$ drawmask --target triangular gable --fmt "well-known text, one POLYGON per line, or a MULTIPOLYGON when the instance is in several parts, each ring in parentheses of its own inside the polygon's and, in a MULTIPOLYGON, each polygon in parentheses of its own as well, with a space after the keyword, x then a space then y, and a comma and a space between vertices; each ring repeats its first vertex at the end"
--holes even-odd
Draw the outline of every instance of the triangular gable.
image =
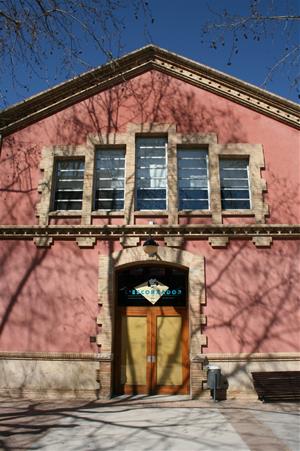
POLYGON ((153 69, 174 77, 240 104, 258 112, 300 129, 300 107, 295 103, 226 74, 155 46, 149 45, 125 56, 56 86, 4 110, 0 114, 0 134, 4 136, 23 128, 35 122, 113 86, 153 69))

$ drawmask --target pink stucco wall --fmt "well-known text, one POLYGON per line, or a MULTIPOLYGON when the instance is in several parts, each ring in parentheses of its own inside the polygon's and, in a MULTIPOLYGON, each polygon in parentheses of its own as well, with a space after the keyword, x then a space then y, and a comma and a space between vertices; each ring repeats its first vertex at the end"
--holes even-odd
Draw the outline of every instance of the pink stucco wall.
MULTIPOLYGON (((218 96, 155 72, 151 72, 69 108, 4 139, 0 160, 0 224, 36 224, 35 207, 38 200, 37 186, 42 176, 39 169, 40 152, 44 146, 64 144, 81 144, 85 142, 87 133, 97 133, 104 136, 107 132, 125 131, 128 122, 153 122, 176 123, 179 132, 216 132, 220 143, 234 142, 263 143, 266 167, 263 176, 268 182, 267 200, 271 213, 268 223, 299 223, 299 134, 295 129, 218 96)), ((55 242, 50 249, 37 249, 31 241, 0 241, 0 304, 1 350, 20 351, 44 351, 97 352, 97 347, 89 342, 89 336, 96 334, 98 259, 99 253, 109 253, 117 248, 102 241, 93 249, 79 249, 75 242, 55 242)), ((270 249, 258 249, 249 241, 232 241, 227 249, 212 249, 206 241, 186 241, 185 250, 205 256, 207 303, 203 311, 209 319, 204 331, 208 338, 208 347, 202 351, 215 352, 279 352, 299 350, 298 324, 296 315, 299 286, 299 241, 275 241, 270 249)), ((192 218, 191 223, 208 223, 210 218, 192 218)), ((236 218, 225 220, 244 223, 249 219, 236 218)), ((104 220, 97 218, 93 223, 102 224, 104 220)), ((123 223, 119 217, 110 222, 123 223)), ((142 217, 137 222, 144 222, 142 217)))
POLYGON ((0 257, 1 261, 0 278, 0 324, 1 350, 22 351, 62 351, 87 352, 96 351, 96 346, 89 343, 89 335, 96 335, 96 323, 95 319, 98 312, 97 295, 98 267, 98 252, 94 250, 80 250, 75 242, 58 242, 52 247, 48 249, 37 249, 33 242, 11 241, 1 241, 0 246, 0 257))
MULTIPOLYGON (((97 293, 98 267, 98 253, 107 255, 116 249, 120 249, 119 244, 111 244, 101 241, 94 250, 80 250, 74 242, 57 242, 50 249, 38 250, 32 242, 2 242, 0 258, 2 263, 1 268, 0 286, 1 350, 21 351, 96 352, 96 346, 89 343, 89 336, 96 334, 96 317, 99 312, 97 293)), ((184 249, 205 256, 206 290, 207 297, 204 311, 208 319, 207 326, 202 329, 208 337, 208 347, 203 349, 204 352, 278 352, 299 351, 299 324, 298 295, 300 291, 300 270, 299 265, 300 249, 299 242, 283 242, 275 241, 271 249, 256 249, 252 243, 247 241, 231 242, 227 251, 212 249, 207 242, 187 241, 184 249)))
POLYGON ((152 71, 79 103, 4 139, 0 163, 0 183, 2 188, 0 194, 1 209, 0 220, 1 224, 32 224, 36 222, 35 207, 38 200, 37 185, 42 176, 38 167, 41 150, 44 146, 64 144, 84 144, 88 133, 96 133, 105 138, 107 132, 125 131, 128 122, 140 123, 151 122, 176 123, 179 132, 216 132, 220 143, 236 142, 257 143, 263 144, 266 167, 263 175, 269 185, 266 199, 270 206, 271 215, 268 221, 274 223, 282 223, 299 222, 300 213, 299 188, 299 132, 293 128, 209 92, 157 72, 152 71))
POLYGON ((231 241, 227 249, 212 249, 208 243, 201 241, 194 242, 186 241, 185 250, 205 256, 206 298, 206 305, 203 312, 207 315, 207 325, 202 330, 208 337, 208 343, 207 352, 248 352, 246 353, 300 351, 299 314, 300 268, 300 241, 274 241, 271 249, 258 249, 249 241, 240 241, 231 241))

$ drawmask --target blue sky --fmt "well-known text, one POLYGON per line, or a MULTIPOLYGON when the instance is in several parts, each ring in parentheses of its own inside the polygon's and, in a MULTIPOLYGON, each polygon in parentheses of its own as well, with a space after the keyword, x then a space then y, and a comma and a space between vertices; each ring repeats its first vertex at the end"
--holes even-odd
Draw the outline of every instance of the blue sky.
MULTIPOLYGON (((208 42, 201 42, 201 29, 206 22, 216 20, 212 10, 220 12, 225 8, 232 13, 245 16, 248 12, 248 0, 148 0, 155 23, 148 23, 145 31, 145 26, 142 16, 136 21, 130 8, 122 10, 121 14, 126 26, 122 36, 123 42, 122 55, 151 43, 216 69, 227 73, 240 79, 261 87, 270 67, 272 67, 286 47, 287 36, 283 26, 281 30, 275 30, 273 36, 267 35, 267 38, 257 42, 250 38, 239 41, 238 48, 239 52, 234 57, 228 66, 228 61, 232 42, 229 33, 225 34, 225 45, 215 50, 210 47, 208 42)), ((29 79, 23 66, 15 68, 17 73, 22 74, 22 82, 26 88, 12 83, 11 77, 7 75, 3 81, 6 90, 7 106, 15 103, 61 82, 90 68, 98 66, 106 62, 105 56, 95 50, 91 44, 82 37, 84 59, 88 65, 84 67, 75 63, 74 72, 66 74, 61 68, 61 61, 59 55, 54 53, 53 57, 46 60, 44 65, 42 78, 32 74, 29 79)), ((290 66, 284 66, 274 74, 273 78, 264 89, 298 102, 298 92, 291 87, 295 69, 291 70, 290 66)), ((279 13, 284 15, 288 12, 285 0, 274 0, 279 13)), ((299 44, 299 33, 295 29, 289 46, 299 44)), ((300 1, 289 0, 291 4, 300 16, 300 1)), ((262 6, 266 13, 269 0, 261 0, 262 6)))

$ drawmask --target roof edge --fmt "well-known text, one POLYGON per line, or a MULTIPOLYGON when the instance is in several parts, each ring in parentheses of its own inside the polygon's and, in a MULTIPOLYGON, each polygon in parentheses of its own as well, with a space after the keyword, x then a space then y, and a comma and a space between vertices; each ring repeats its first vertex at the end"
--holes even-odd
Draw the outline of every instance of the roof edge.
POLYGON ((0 133, 4 136, 8 135, 90 96, 131 78, 152 68, 169 74, 227 98, 294 127, 300 128, 300 107, 296 103, 236 78, 232 76, 151 44, 129 53, 122 57, 112 61, 57 85, 5 109, 0 112, 0 133))

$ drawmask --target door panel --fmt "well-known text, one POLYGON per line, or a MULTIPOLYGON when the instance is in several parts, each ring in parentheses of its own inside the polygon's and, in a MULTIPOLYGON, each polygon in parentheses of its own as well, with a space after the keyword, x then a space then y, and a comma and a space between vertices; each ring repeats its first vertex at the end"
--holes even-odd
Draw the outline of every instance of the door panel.
POLYGON ((121 333, 122 338, 121 341, 121 384, 136 385, 146 385, 147 381, 147 370, 146 366, 147 352, 147 317, 143 316, 122 316, 121 333))
POLYGON ((115 373, 115 392, 119 394, 125 393, 127 394, 188 393, 189 387, 188 340, 188 325, 186 313, 186 308, 172 307, 129 307, 117 308, 116 315, 116 342, 115 373))
POLYGON ((182 361, 182 345, 181 338, 182 320, 181 316, 156 316, 156 381, 157 385, 164 385, 177 386, 182 385, 183 380, 182 361))

